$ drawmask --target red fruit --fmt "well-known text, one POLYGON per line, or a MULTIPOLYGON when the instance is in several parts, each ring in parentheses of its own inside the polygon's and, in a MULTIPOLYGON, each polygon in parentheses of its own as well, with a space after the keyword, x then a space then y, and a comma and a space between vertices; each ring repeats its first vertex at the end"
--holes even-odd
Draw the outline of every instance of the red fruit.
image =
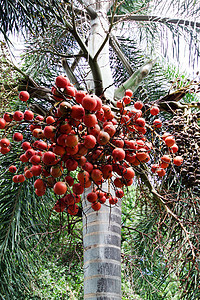
POLYGON ((83 119, 84 124, 88 127, 94 127, 97 123, 97 118, 95 114, 86 114, 83 119))
POLYGON ((68 194, 64 197, 63 201, 64 200, 66 205, 69 206, 70 205, 74 205, 75 203, 75 198, 72 194, 68 194))
POLYGON ((140 127, 144 127, 146 123, 144 118, 138 118, 136 121, 136 125, 138 125, 140 127))
POLYGON ((44 135, 47 139, 52 138, 55 136, 56 128, 55 127, 50 125, 51 126, 46 126, 44 129, 44 135))
POLYGON ((81 156, 78 162, 79 166, 84 166, 87 160, 85 156, 81 156))
POLYGON ((155 116, 156 115, 159 113, 159 108, 156 106, 152 106, 150 110, 150 113, 155 116))
POLYGON ((103 178, 105 179, 108 179, 112 177, 112 169, 113 171, 112 165, 107 164, 105 165, 101 168, 103 174, 103 178))
POLYGON ((67 187, 65 183, 60 181, 56 183, 53 188, 55 194, 61 195, 66 193, 67 189, 67 187))
POLYGON ((101 170, 97 169, 93 169, 91 173, 91 177, 95 182, 100 181, 102 180, 103 174, 101 170))
POLYGON ((175 138, 171 135, 167 137, 166 137, 164 141, 165 141, 165 143, 168 147, 172 147, 175 143, 175 138))
POLYGON ((85 107, 83 108, 89 111, 94 111, 94 110, 97 105, 97 101, 95 96, 91 95, 87 95, 83 98, 82 102, 82 106, 85 107))
POLYGON ((100 210, 101 206, 101 203, 99 202, 94 202, 94 204, 93 202, 91 206, 92 208, 92 209, 96 211, 100 210))
POLYGON ((138 150, 136 154, 136 158, 140 161, 145 161, 147 159, 148 155, 148 154, 145 148, 142 148, 138 150))
POLYGON ((47 148, 47 143, 43 141, 39 141, 37 145, 37 148, 40 150, 46 150, 47 148))
POLYGON ((34 188, 40 190, 46 189, 46 185, 42 179, 39 179, 35 180, 34 184, 34 188))
POLYGON ((13 119, 16 121, 22 121, 24 117, 24 114, 20 111, 15 111, 13 115, 13 119))
POLYGON ((0 118, 0 129, 4 129, 6 124, 6 121, 2 118, 0 118))
POLYGON ((95 109, 94 107, 94 111, 98 111, 101 110, 102 106, 102 100, 100 98, 95 95, 94 96, 95 98, 97 103, 95 109))
POLYGON ((90 127, 88 130, 89 134, 93 135, 93 136, 97 137, 100 132, 100 127, 97 123, 94 127, 90 127))
POLYGON ((21 91, 19 94, 19 99, 24 102, 26 102, 30 97, 29 93, 26 91, 21 91))
POLYGON ((34 155, 30 158, 29 162, 34 165, 39 165, 41 161, 41 157, 38 155, 34 155))
POLYGON ((115 140, 112 140, 112 143, 118 148, 123 148, 124 146, 124 141, 119 139, 115 140))
POLYGON ((34 113, 32 111, 28 110, 24 112, 24 118, 26 121, 30 121, 33 120, 34 116, 34 113))
POLYGON ((77 176, 77 178, 79 181, 79 182, 84 184, 85 183, 89 180, 89 176, 90 176, 88 172, 86 171, 82 171, 84 172, 79 172, 77 176))
POLYGON ((133 94, 132 90, 128 89, 125 91, 125 96, 127 96, 132 97, 133 95, 133 94))
POLYGON ((71 158, 70 158, 66 160, 65 165, 68 170, 68 171, 72 171, 76 170, 77 166, 78 168, 78 163, 75 159, 71 158))
POLYGON ((16 166, 12 165, 9 167, 9 171, 12 173, 15 173, 17 170, 16 166))
POLYGON ((68 78, 62 75, 60 75, 56 78, 55 82, 57 87, 61 88, 65 88, 65 87, 70 85, 70 82, 68 78))
POLYGON ((104 145, 108 143, 110 139, 110 135, 106 132, 102 131, 101 130, 97 138, 97 142, 101 145, 104 145))
POLYGON ((59 129, 60 133, 67 134, 69 134, 70 133, 72 128, 71 125, 67 122, 66 122, 62 124, 59 129))
POLYGON ((123 187, 124 183, 122 182, 121 178, 116 178, 114 181, 114 185, 119 188, 123 187))
POLYGON ((122 100, 118 100, 116 104, 117 107, 119 108, 123 108, 124 106, 124 104, 122 100))
POLYGON ((23 137, 23 135, 21 133, 17 132, 15 134, 14 132, 13 139, 14 141, 18 142, 22 141, 23 137))
POLYGON ((164 155, 161 157, 161 161, 168 164, 171 162, 171 157, 168 155, 164 155))
POLYGON ((56 141, 56 143, 60 146, 66 147, 64 146, 66 146, 65 141, 65 139, 69 136, 66 134, 63 134, 59 135, 56 141))
POLYGON ((41 139, 45 138, 44 137, 44 131, 41 129, 37 128, 35 129, 34 129, 32 133, 34 137, 41 139))
POLYGON ((132 152, 128 153, 130 152, 127 153, 126 151, 126 155, 125 158, 127 161, 127 162, 131 163, 131 164, 135 162, 136 158, 136 154, 132 152))
POLYGON ((122 161, 125 157, 125 151, 121 148, 115 148, 112 152, 113 159, 116 161, 122 161))
POLYGON ((183 162, 183 158, 180 156, 176 156, 173 161, 173 162, 176 166, 180 166, 183 162))
POLYGON ((74 105, 73 107, 72 105, 71 116, 70 114, 71 118, 78 119, 79 119, 79 120, 83 118, 85 114, 85 112, 84 108, 79 105, 74 105))
POLYGON ((130 104, 131 100, 132 99, 128 96, 124 96, 126 97, 123 97, 122 101, 123 101, 125 105, 126 105, 130 104))
POLYGON ((4 148, 7 148, 10 144, 10 143, 9 139, 5 138, 4 138, 0 140, 0 146, 4 148))
POLYGON ((96 111, 96 116, 98 120, 102 121, 104 118, 104 112, 102 108, 100 110, 96 111))
POLYGON ((177 145, 175 144, 170 148, 172 149, 170 149, 172 153, 176 153, 178 150, 179 149, 177 145))
POLYGON ((47 165, 53 165, 56 159, 55 154, 53 152, 49 151, 48 151, 44 153, 42 157, 42 161, 47 165))
POLYGON ((18 175, 18 182, 23 183, 26 179, 24 175, 23 174, 19 174, 21 175, 18 175))
POLYGON ((70 205, 67 210, 67 212, 71 215, 76 215, 78 213, 79 209, 79 208, 76 204, 74 205, 70 205))
POLYGON ((10 149, 5 147, 5 148, 0 147, 0 153, 2 154, 6 154, 11 151, 10 150, 10 149))
POLYGON ((14 175, 12 178, 12 179, 14 183, 18 183, 19 182, 18 179, 18 175, 14 175))
POLYGON ((46 119, 46 123, 49 125, 55 123, 55 121, 54 117, 50 116, 49 115, 46 119))
POLYGON ((46 190, 47 189, 40 190, 36 189, 35 192, 37 196, 43 196, 45 194, 46 190))
POLYGON ((81 184, 77 183, 73 185, 72 189, 74 193, 79 195, 83 193, 84 192, 84 188, 81 184))
POLYGON ((168 167, 169 165, 169 163, 161 162, 159 165, 160 168, 164 169, 168 167))
POLYGON ((64 198, 65 197, 61 198, 58 200, 53 208, 56 212, 60 212, 59 213, 64 211, 65 210, 67 205, 66 204, 64 198))
POLYGON ((23 142, 22 145, 21 145, 23 150, 25 151, 32 148, 31 147, 31 146, 29 142, 23 142))
POLYGON ((84 140, 84 145, 87 149, 91 149, 95 147, 96 143, 96 138, 92 135, 87 135, 84 140))
POLYGON ((141 101, 137 101, 134 103, 134 107, 139 110, 141 110, 143 106, 143 103, 141 101))
POLYGON ((69 186, 73 186, 74 182, 74 179, 69 175, 65 177, 65 181, 67 182, 69 186))
POLYGON ((112 204, 116 204, 118 201, 119 200, 115 197, 111 197, 113 196, 109 197, 109 203, 112 204))
POLYGON ((160 168, 161 169, 157 169, 156 172, 159 177, 163 177, 166 173, 166 171, 165 170, 160 168))
POLYGON ((111 137, 115 134, 116 130, 115 126, 111 125, 107 125, 104 127, 104 131, 108 133, 110 136, 111 137))
POLYGON ((30 169, 30 170, 33 175, 34 176, 38 176, 42 173, 42 169, 41 165, 33 165, 30 169))
POLYGON ((35 119, 39 121, 44 121, 44 117, 41 115, 37 115, 37 117, 35 119))
POLYGON ((104 196, 100 197, 99 196, 98 201, 102 204, 104 204, 106 201, 106 197, 104 196))
POLYGON ((29 161, 29 160, 25 154, 22 154, 20 157, 20 161, 24 162, 25 163, 29 161))
POLYGON ((115 193, 116 197, 121 198, 124 196, 124 193, 122 189, 118 189, 115 193))
MULTIPOLYGON (((11 122, 13 119, 13 115, 9 113, 4 113, 3 118, 6 122, 11 122)), ((1 127, 0 129, 2 129, 1 127)), ((0 118, 0 120, 1 120, 1 119, 0 118)))
POLYGON ((82 168, 86 171, 90 173, 91 173, 92 169, 93 171, 93 166, 90 162, 86 162, 84 166, 82 168))
POLYGON ((97 198, 98 198, 96 193, 94 192, 90 192, 87 196, 87 200, 92 203, 95 202, 96 202, 97 198))
POLYGON ((71 97, 75 97, 76 91, 76 89, 72 86, 66 86, 64 92, 64 94, 71 97))
POLYGON ((34 155, 35 155, 35 150, 31 149, 29 149, 25 152, 25 156, 29 159, 34 155))
POLYGON ((25 177, 28 178, 32 178, 33 176, 32 172, 30 170, 26 170, 24 173, 25 177))
POLYGON ((69 147, 76 147, 74 146, 78 145, 78 136, 74 134, 69 134, 71 135, 67 135, 65 139, 65 145, 69 147))
POLYGON ((135 175, 135 174, 134 170, 130 167, 126 169, 125 170, 123 173, 123 177, 126 179, 132 179, 135 175))
POLYGON ((85 97, 87 93, 85 91, 79 90, 81 91, 76 92, 75 98, 77 103, 82 104, 82 101, 84 97, 85 97))
POLYGON ((153 126, 157 128, 161 128, 162 126, 162 121, 159 119, 155 119, 153 122, 153 126))

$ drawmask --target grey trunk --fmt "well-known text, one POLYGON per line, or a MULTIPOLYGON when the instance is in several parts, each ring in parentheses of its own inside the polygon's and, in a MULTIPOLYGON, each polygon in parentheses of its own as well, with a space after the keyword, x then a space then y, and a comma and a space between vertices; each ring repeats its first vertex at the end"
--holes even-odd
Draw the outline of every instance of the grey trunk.
MULTIPOLYGON (((90 203, 85 199, 83 202, 83 235, 84 257, 84 300, 117 300, 121 299, 121 204, 119 204, 110 208, 109 204, 103 205, 98 213, 92 209, 90 203)), ((105 38, 108 31, 108 23, 106 13, 109 8, 109 2, 105 2, 87 1, 88 5, 97 12, 98 16, 96 19, 91 21, 91 33, 88 42, 89 51, 92 57, 94 57, 105 38)), ((98 57, 97 62, 101 70, 102 80, 104 89, 106 88, 105 96, 110 99, 114 99, 114 88, 109 58, 109 39, 98 57)), ((92 90, 94 85, 90 74, 88 86, 92 90)), ((111 189, 111 195, 113 192, 111 189)))

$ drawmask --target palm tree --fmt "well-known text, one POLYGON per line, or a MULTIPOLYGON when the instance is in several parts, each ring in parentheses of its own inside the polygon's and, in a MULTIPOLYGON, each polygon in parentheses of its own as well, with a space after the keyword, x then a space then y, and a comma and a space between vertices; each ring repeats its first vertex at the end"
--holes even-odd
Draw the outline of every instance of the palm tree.
MULTIPOLYGON (((168 26, 175 31, 177 24, 189 33, 194 32, 194 27, 198 34, 199 22, 189 22, 183 18, 170 19, 162 16, 158 17, 154 15, 149 16, 148 12, 153 10, 151 1, 140 2, 136 1, 124 1, 120 6, 118 1, 108 2, 79 1, 70 3, 66 1, 61 2, 53 1, 53 5, 47 1, 19 1, 14 9, 11 0, 0 2, 2 11, 1 27, 5 37, 10 28, 10 24, 17 30, 23 27, 34 33, 34 29, 44 35, 44 39, 33 39, 30 43, 36 58, 41 57, 42 51, 44 56, 40 61, 53 57, 62 58, 62 65, 69 77, 77 86, 84 85, 88 90, 92 90, 99 96, 103 96, 105 102, 111 105, 115 99, 122 96, 125 89, 130 88, 135 91, 141 82, 149 73, 155 61, 149 61, 135 71, 124 53, 116 36, 111 32, 114 26, 119 26, 117 33, 123 30, 120 26, 125 23, 130 27, 137 23, 137 32, 142 37, 148 33, 143 30, 155 33, 155 24, 159 24, 161 30, 168 26), (111 67, 109 52, 109 43, 121 66, 121 85, 114 89, 114 80, 111 67), (49 31, 44 29, 44 24, 48 27, 49 31), (59 37, 59 44, 56 40, 55 36, 59 37), (35 48, 35 44, 41 45, 35 48), (69 52, 68 46, 72 47, 69 52)), ((113 208, 110 215, 110 208, 106 206, 98 213, 88 211, 87 203, 83 200, 83 229, 85 284, 85 299, 98 299, 98 297, 106 297, 106 299, 121 299, 121 268, 120 256, 121 224, 121 211, 120 206, 113 208)), ((51 103, 50 91, 41 87, 29 76, 25 76, 21 83, 26 85, 29 81, 29 91, 35 98, 44 99, 51 103)), ((159 196, 152 186, 147 177, 143 176, 141 179, 151 191, 154 198, 158 201, 159 196)), ((170 215, 171 210, 161 198, 160 202, 170 215)), ((42 110, 48 109, 48 105, 43 105, 42 110)), ((183 11, 191 10, 191 7, 185 7, 183 11)), ((155 1, 157 8, 162 4, 155 1)), ((173 0, 165 5, 173 5, 173 0)), ((34 109, 42 109, 38 105, 34 109)), ((199 11, 194 9, 194 14, 199 11)), ((41 83, 44 78, 40 77, 41 83)), ((165 98, 165 103, 169 100, 165 98)), ((168 106, 173 105, 169 102, 168 106)))

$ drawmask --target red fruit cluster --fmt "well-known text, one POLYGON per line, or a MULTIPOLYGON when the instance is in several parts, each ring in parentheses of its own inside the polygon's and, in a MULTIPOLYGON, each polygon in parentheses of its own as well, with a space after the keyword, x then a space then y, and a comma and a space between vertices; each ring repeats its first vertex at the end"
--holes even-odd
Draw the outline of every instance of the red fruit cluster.
MULTIPOLYGON (((93 186, 92 192, 87 195, 87 199, 94 210, 99 210, 106 201, 111 205, 115 205, 124 194, 123 187, 130 186, 133 182, 135 174, 134 168, 141 164, 150 164, 150 156, 154 148, 151 142, 147 141, 144 135, 147 131, 146 122, 142 114, 143 103, 139 101, 134 103, 134 107, 128 106, 131 102, 132 92, 127 90, 123 99, 116 102, 119 112, 114 114, 110 106, 103 104, 101 99, 95 95, 90 95, 83 91, 77 91, 66 77, 61 75, 56 78, 55 86, 51 89, 53 96, 59 102, 52 114, 45 118, 39 115, 35 117, 32 111, 28 110, 24 112, 16 111, 12 114, 6 112, 0 120, 0 129, 4 129, 4 136, 0 141, 0 150, 2 154, 8 153, 11 148, 10 140, 6 137, 7 129, 14 130, 16 123, 18 129, 22 123, 26 126, 26 130, 13 132, 13 141, 21 144, 21 154, 19 159, 21 163, 18 174, 13 176, 13 181, 17 183, 22 182, 27 178, 36 177, 34 184, 35 192, 38 196, 43 196, 48 188, 53 189, 54 193, 61 197, 54 206, 55 211, 60 212, 67 210, 69 214, 74 215, 78 213, 79 208, 80 196, 84 193, 84 189, 93 186), (102 184, 106 182, 112 183, 115 190, 115 196, 103 191, 102 184)), ((160 139, 169 149, 168 153, 160 158, 160 163, 152 164, 152 172, 161 177, 165 175, 165 170, 169 165, 173 155, 178 149, 175 143, 174 137, 166 132, 160 139)), ((162 126, 160 119, 155 119, 151 128, 154 131, 162 126)), ((182 162, 182 158, 174 157, 174 164, 179 166, 182 162)), ((27 101, 27 93, 20 92, 20 99, 27 101)), ((17 167, 13 165, 8 168, 11 173, 17 172, 17 167)), ((151 110, 152 115, 157 115, 155 106, 151 110)))

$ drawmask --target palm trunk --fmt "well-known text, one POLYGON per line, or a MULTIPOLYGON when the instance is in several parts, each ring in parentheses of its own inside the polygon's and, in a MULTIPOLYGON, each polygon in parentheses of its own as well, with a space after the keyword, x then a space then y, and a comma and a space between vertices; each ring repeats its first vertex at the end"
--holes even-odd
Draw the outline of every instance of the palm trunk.
MULTIPOLYGON (((114 207, 110 208, 109 204, 103 205, 98 212, 92 210, 90 203, 86 200, 83 201, 83 235, 84 257, 84 300, 117 300, 121 299, 121 203, 114 207)), ((108 24, 106 15, 105 4, 98 2, 94 8, 94 5, 90 6, 97 11, 98 16, 91 24, 91 34, 88 43, 89 52, 92 57, 95 57, 95 55, 105 39, 108 29, 108 24), (104 6, 104 9, 96 6, 104 6)), ((109 39, 106 43, 97 59, 101 72, 103 87, 107 91, 103 94, 109 99, 113 99, 114 95, 114 89, 112 76, 110 67, 109 54, 109 39)), ((93 84, 91 76, 88 85, 89 89, 93 89, 93 84)))
POLYGON ((103 299, 104 300, 117 300, 121 299, 121 205, 115 207, 110 210, 110 207, 103 205, 100 211, 96 212, 91 210, 91 205, 87 205, 86 201, 84 201, 83 232, 84 258, 84 299, 91 300, 103 299))

